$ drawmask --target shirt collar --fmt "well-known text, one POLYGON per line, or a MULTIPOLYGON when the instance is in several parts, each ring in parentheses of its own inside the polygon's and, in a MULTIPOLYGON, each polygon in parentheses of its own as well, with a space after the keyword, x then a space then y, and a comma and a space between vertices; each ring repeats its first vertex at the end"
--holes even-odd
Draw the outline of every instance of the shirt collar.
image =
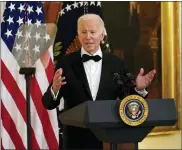
POLYGON ((92 56, 99 55, 102 59, 102 52, 100 46, 97 52, 92 55, 90 54, 82 47, 81 50, 81 58, 83 54, 86 54, 92 56))

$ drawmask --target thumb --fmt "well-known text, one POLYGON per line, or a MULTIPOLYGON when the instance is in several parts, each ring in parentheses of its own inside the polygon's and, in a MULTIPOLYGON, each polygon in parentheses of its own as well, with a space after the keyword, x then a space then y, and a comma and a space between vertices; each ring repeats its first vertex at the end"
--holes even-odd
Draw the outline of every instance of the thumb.
POLYGON ((142 76, 144 74, 144 70, 145 69, 141 68, 139 74, 137 75, 142 76))

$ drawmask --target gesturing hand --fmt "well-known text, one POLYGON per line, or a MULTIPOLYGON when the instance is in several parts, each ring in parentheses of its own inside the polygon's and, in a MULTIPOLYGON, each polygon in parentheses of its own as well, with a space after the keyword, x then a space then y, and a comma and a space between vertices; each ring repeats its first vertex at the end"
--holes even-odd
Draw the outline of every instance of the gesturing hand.
POLYGON ((138 90, 142 90, 146 88, 150 85, 152 80, 153 80, 155 73, 156 75, 156 70, 155 69, 151 71, 145 75, 142 74, 144 74, 144 70, 145 69, 141 68, 139 74, 137 75, 136 82, 136 89, 138 90))
POLYGON ((53 83, 52 88, 55 95, 56 95, 59 90, 62 86, 66 84, 65 80, 64 82, 65 78, 66 77, 62 77, 63 71, 63 69, 61 68, 57 70, 53 78, 53 83))

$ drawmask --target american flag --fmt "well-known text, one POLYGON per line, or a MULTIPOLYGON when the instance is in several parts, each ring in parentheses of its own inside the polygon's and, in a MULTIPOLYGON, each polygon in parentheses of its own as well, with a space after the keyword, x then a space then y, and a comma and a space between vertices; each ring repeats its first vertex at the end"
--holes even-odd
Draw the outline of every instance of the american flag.
MULTIPOLYGON (((20 75, 19 72, 20 67, 12 52, 14 46, 18 49, 23 49, 21 44, 17 45, 15 42, 15 37, 19 35, 20 36, 22 35, 18 33, 18 28, 23 24, 25 20, 25 16, 27 16, 27 24, 39 24, 44 22, 44 15, 42 6, 42 2, 6 2, 6 6, 4 12, 1 22, 1 127, 1 149, 27 149, 27 134, 26 103, 26 87, 24 75, 20 75)), ((58 149, 58 145, 59 141, 58 136, 59 131, 56 110, 54 112, 53 110, 49 111, 43 107, 41 98, 43 94, 46 90, 52 79, 54 73, 52 47, 51 45, 50 48, 46 51, 42 57, 36 61, 35 66, 39 68, 36 73, 31 79, 30 84, 31 115, 32 150, 33 149, 58 149), (50 58, 48 59, 45 62, 45 58, 50 58)), ((23 36, 19 38, 24 38, 23 36)))

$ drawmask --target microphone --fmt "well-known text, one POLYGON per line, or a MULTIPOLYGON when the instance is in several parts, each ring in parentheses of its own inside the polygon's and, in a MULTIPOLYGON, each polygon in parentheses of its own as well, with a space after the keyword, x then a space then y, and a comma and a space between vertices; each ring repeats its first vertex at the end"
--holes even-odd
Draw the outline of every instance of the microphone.
POLYGON ((116 83, 120 90, 119 95, 120 93, 120 97, 124 97, 128 95, 129 93, 128 89, 125 84, 127 80, 126 79, 126 78, 122 76, 122 77, 117 73, 113 73, 113 81, 116 83))
POLYGON ((114 73, 113 76, 113 81, 120 87, 126 86, 127 87, 135 87, 136 85, 135 81, 135 77, 130 73, 126 73, 125 75, 121 76, 117 73, 114 73))
POLYGON ((113 80, 119 87, 123 87, 124 85, 123 81, 122 81, 121 77, 118 73, 114 73, 113 76, 113 80))
POLYGON ((128 86, 133 87, 137 86, 136 85, 135 78, 131 73, 126 73, 126 76, 128 80, 128 86))

